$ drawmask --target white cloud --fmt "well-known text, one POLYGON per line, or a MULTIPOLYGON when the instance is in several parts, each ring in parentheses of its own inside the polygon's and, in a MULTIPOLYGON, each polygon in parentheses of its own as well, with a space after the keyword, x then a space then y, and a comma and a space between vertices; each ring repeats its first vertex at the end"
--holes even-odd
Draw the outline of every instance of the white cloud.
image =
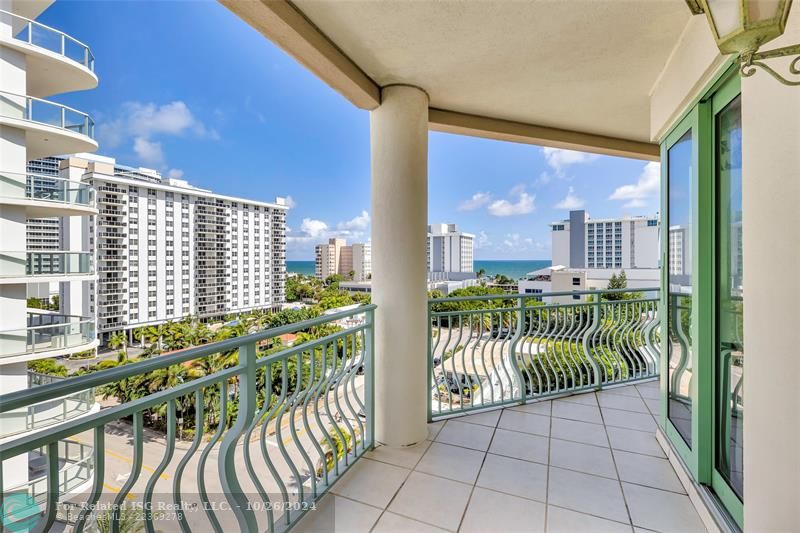
POLYGON ((565 169, 570 166, 580 164, 585 164, 596 160, 599 156, 595 154, 562 149, 545 147, 543 151, 547 164, 554 170, 559 177, 563 177, 565 169))
POLYGON ((626 185, 619 187, 610 195, 609 199, 626 201, 625 207, 633 208, 638 207, 643 207, 647 204, 646 199, 657 196, 660 190, 660 163, 656 162, 648 162, 644 167, 635 184, 626 185))
POLYGON ((495 201, 489 204, 488 211, 491 215, 501 217, 519 215, 531 213, 535 208, 535 195, 531 195, 524 191, 524 186, 517 185, 511 191, 511 195, 518 197, 516 202, 503 199, 495 201))
POLYGON ((284 198, 285 204, 289 209, 296 207, 297 203, 292 196, 287 196, 284 198))
POLYGON ((171 168, 167 173, 167 177, 169 178, 176 179, 180 179, 184 176, 184 171, 180 169, 175 168, 171 168))
POLYGON ((159 168, 163 167, 165 163, 165 157, 160 142, 150 141, 144 138, 138 137, 134 139, 133 149, 142 163, 148 166, 159 168))
POLYGON ((570 186, 567 193, 566 197, 556 204, 553 208, 560 209, 564 209, 568 210, 579 209, 585 206, 585 201, 574 194, 574 187, 570 186))
POLYGON ((474 194, 471 198, 463 201, 458 205, 458 211, 471 211, 480 208, 489 203, 491 199, 491 195, 489 193, 479 192, 474 194))
POLYGON ((314 245, 327 242, 331 238, 346 238, 349 243, 358 242, 363 242, 369 239, 369 233, 370 217, 368 211, 362 211, 360 214, 349 220, 340 222, 333 226, 322 220, 308 218, 304 218, 297 231, 287 228, 287 241, 293 243, 302 248, 307 246, 313 249, 314 245))
POLYGON ((219 139, 218 133, 204 125, 191 111, 183 101, 175 101, 162 105, 132 101, 122 104, 118 117, 104 120, 97 126, 97 134, 100 144, 105 148, 115 148, 132 140, 131 147, 142 163, 162 170, 166 169, 166 158, 161 143, 155 138, 166 136, 180 136, 189 134, 196 137, 215 140, 219 139))
POLYGON ((485 248, 491 245, 491 242, 486 232, 484 231, 479 231, 476 247, 479 248, 485 248))
POLYGON ((329 226, 324 221, 307 218, 303 218, 300 228, 300 231, 312 238, 316 238, 327 232, 329 226))
POLYGON ((355 217, 348 221, 342 222, 337 225, 338 230, 351 231, 362 231, 366 230, 369 226, 370 222, 370 214, 366 211, 362 211, 361 214, 355 217))
POLYGON ((213 130, 206 128, 192 113, 183 101, 176 101, 158 106, 153 103, 129 102, 123 104, 123 110, 127 119, 129 131, 135 136, 150 137, 157 134, 178 135, 189 132, 201 137, 218 138, 218 134, 213 130))

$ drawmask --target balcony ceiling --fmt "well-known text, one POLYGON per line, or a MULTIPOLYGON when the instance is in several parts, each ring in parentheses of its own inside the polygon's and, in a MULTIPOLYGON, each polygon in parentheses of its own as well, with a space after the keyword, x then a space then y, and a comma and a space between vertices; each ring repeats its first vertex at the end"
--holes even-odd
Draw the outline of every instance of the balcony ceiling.
MULTIPOLYGON (((368 2, 344 0, 331 1, 296 0, 291 4, 320 34, 321 40, 327 40, 377 86, 401 83, 419 86, 429 92, 432 108, 532 125, 649 143, 650 92, 691 15, 683 0, 628 0, 436 1, 412 2, 393 0, 368 2)), ((281 11, 283 2, 260 0, 253 2, 221 1, 361 107, 370 108, 368 98, 355 99, 339 87, 327 69, 319 65, 263 12, 281 11)), ((319 50, 324 47, 312 36, 306 44, 319 50)))

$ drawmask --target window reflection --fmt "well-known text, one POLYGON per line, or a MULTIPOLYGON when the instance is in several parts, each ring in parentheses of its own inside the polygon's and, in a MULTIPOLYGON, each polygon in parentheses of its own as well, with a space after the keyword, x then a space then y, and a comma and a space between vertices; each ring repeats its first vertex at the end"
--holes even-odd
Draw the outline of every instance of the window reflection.
POLYGON ((668 398, 668 418, 691 448, 692 442, 692 400, 691 396, 692 366, 692 226, 691 210, 692 200, 692 152, 693 140, 691 130, 668 150, 668 262, 669 268, 668 291, 668 319, 669 331, 668 354, 669 359, 668 398))

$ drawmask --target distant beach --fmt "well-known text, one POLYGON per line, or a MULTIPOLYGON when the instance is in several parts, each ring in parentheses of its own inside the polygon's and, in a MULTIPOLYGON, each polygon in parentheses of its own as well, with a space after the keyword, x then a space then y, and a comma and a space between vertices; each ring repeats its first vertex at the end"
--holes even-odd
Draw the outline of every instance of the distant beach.
MULTIPOLYGON (((473 262, 476 271, 484 269, 487 277, 493 277, 499 273, 513 279, 519 279, 529 272, 537 270, 551 266, 551 260, 477 260, 473 262)), ((315 271, 315 266, 314 261, 287 261, 287 272, 305 275, 314 275, 315 271)))

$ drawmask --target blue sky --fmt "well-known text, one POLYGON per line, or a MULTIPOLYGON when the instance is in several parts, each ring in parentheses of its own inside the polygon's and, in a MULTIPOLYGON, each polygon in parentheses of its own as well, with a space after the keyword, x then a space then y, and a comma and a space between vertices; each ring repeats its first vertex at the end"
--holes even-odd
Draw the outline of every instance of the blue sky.
MULTIPOLYGON (((115 2, 58 0, 37 19, 89 44, 94 54, 100 84, 96 90, 57 96, 52 98, 90 113, 96 121, 101 154, 116 157, 119 163, 153 168, 223 194, 273 201, 276 196, 290 196, 288 259, 313 259, 313 245, 331 236, 343 236, 354 241, 369 238, 369 115, 351 104, 217 2, 115 2)), ((477 236, 477 259, 546 259, 550 257, 549 222, 566 217, 569 208, 586 208, 592 217, 649 214, 659 211, 657 164, 431 132, 429 155, 429 221, 454 223, 477 236)))

